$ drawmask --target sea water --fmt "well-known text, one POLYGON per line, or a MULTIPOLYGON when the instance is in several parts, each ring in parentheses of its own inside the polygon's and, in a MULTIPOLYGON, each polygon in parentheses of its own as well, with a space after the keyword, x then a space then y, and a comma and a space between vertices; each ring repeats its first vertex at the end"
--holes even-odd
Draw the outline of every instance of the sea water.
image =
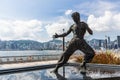
POLYGON ((24 56, 37 55, 48 55, 61 54, 62 52, 62 50, 44 50, 38 51, 32 50, 34 51, 31 50, 29 51, 0 51, 0 57, 7 56, 24 56))

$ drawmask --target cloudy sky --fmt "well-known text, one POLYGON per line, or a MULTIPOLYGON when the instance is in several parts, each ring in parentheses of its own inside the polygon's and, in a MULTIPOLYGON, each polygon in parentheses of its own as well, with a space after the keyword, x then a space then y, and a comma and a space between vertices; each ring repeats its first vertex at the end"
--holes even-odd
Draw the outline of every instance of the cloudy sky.
MULTIPOLYGON (((67 31, 71 24, 72 26, 73 22, 71 18, 71 13, 75 11, 78 11, 81 15, 81 20, 87 23, 88 23, 89 27, 94 31, 94 35, 91 35, 93 36, 87 34, 85 38, 89 40, 93 38, 101 39, 105 39, 105 35, 108 36, 110 36, 112 40, 116 39, 116 35, 120 35, 120 0, 0 0, 0 39, 3 40, 18 40, 23 39, 28 40, 28 39, 32 40, 36 40, 42 42, 48 41, 52 39, 52 35, 56 33, 60 34, 61 33, 63 28, 67 31)), ((67 40, 71 39, 72 35, 72 33, 70 36, 66 37, 67 40)))

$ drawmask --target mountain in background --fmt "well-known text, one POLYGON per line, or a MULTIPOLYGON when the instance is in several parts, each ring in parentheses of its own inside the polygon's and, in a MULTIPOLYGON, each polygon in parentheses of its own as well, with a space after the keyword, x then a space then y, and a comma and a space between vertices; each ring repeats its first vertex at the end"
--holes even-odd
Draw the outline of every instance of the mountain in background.
POLYGON ((29 40, 12 40, 8 41, 0 41, 0 50, 45 50, 43 49, 48 50, 53 50, 58 49, 58 50, 63 48, 61 48, 62 44, 62 41, 60 40, 53 40, 46 42, 42 43, 37 41, 29 40))
MULTIPOLYGON (((16 40, 4 41, 0 41, 0 50, 6 50, 4 51, 9 50, 62 50, 63 46, 62 45, 63 42, 60 40, 59 40, 53 39, 55 40, 51 40, 47 42, 42 42, 44 43, 40 42, 31 40, 16 40)), ((120 48, 120 38, 118 38, 118 40, 111 41, 109 40, 96 39, 92 39, 92 40, 86 42, 93 48, 96 49, 105 49, 106 48, 111 49, 115 49, 120 48)), ((65 46, 68 46, 69 42, 67 42, 66 44, 65 42, 65 46)))

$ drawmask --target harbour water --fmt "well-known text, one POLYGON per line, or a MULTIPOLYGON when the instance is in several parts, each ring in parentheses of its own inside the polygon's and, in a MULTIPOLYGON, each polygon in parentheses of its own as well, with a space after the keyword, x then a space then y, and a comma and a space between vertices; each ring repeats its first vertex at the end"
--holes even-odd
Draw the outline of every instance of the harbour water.
POLYGON ((62 52, 62 50, 44 50, 40 51, 0 51, 0 57, 9 56, 24 56, 37 55, 48 55, 61 54, 62 52))

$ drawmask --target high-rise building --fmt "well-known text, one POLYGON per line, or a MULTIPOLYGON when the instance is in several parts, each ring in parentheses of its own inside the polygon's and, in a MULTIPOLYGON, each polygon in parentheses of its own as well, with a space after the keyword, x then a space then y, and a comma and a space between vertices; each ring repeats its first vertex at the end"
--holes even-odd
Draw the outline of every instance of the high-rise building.
POLYGON ((117 36, 118 47, 120 48, 120 36, 117 36))
POLYGON ((99 47, 101 47, 101 40, 99 40, 99 47))
POLYGON ((108 45, 110 42, 110 37, 108 35, 108 45))

